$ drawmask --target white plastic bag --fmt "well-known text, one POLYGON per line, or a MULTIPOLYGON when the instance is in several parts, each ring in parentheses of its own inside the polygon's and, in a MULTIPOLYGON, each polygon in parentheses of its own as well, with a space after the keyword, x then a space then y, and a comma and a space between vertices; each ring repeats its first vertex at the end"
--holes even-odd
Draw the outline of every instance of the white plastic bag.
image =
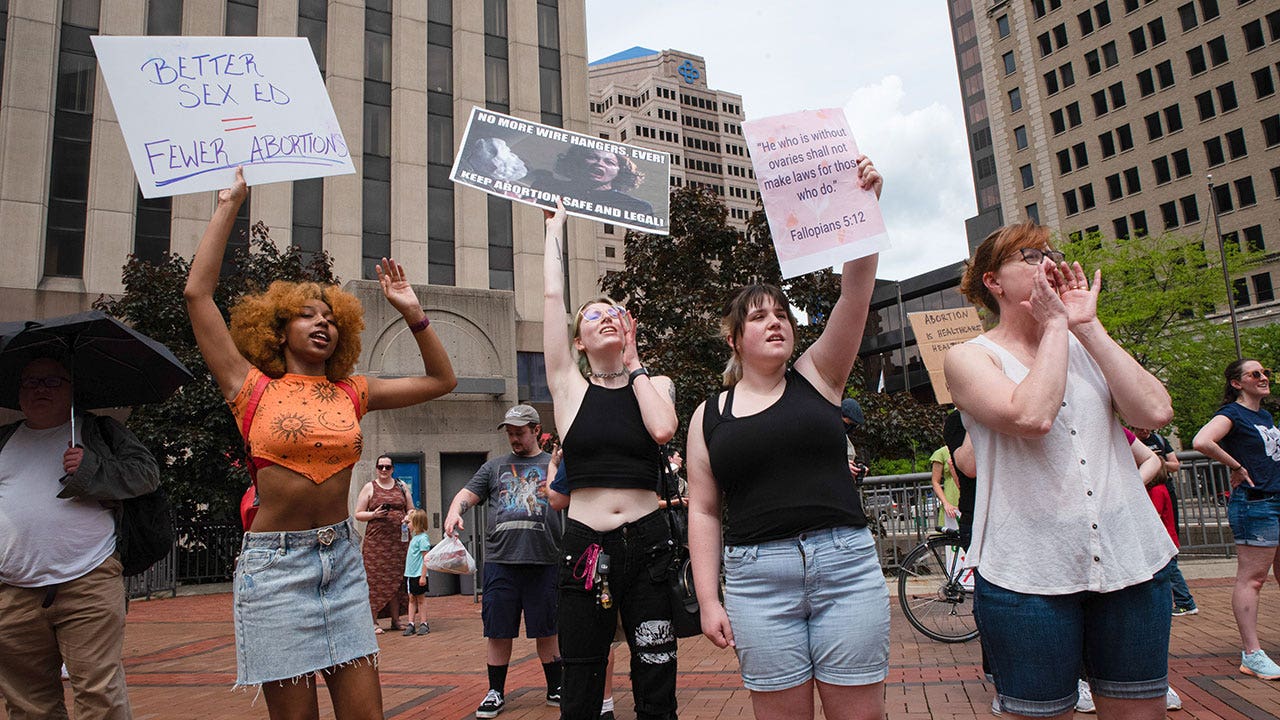
POLYGON ((463 575, 474 573, 476 568, 474 560, 460 540, 451 536, 446 536, 440 543, 435 546, 427 553, 426 566, 428 570, 463 575))

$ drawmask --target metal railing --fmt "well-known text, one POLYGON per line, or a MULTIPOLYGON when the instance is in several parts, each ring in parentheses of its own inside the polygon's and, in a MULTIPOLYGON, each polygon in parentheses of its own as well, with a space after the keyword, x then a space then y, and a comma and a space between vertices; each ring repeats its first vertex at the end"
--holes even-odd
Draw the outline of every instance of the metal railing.
MULTIPOLYGON (((938 501, 932 490, 930 473, 912 473, 892 476, 872 476, 865 479, 860 488, 863 507, 876 540, 882 567, 886 572, 897 572, 902 558, 937 529, 938 501)), ((1177 497, 1178 528, 1182 557, 1233 557, 1234 539, 1227 520, 1228 472, 1224 466, 1195 451, 1177 452, 1181 467, 1173 481, 1177 497)))

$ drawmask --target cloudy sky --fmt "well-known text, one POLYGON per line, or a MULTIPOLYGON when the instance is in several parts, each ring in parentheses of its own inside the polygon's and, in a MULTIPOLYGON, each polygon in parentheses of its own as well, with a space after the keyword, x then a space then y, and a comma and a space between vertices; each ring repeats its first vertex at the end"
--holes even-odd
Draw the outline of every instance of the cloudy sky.
POLYGON ((704 56, 709 87, 741 94, 747 119, 827 107, 844 107, 860 150, 872 157, 887 179, 882 204, 893 248, 881 255, 879 277, 900 280, 965 258, 964 220, 976 212, 955 62, 946 7, 940 0, 900 0, 890 3, 861 0, 794 0, 786 4, 770 0, 586 0, 589 62, 638 45, 656 50, 676 49, 704 56))

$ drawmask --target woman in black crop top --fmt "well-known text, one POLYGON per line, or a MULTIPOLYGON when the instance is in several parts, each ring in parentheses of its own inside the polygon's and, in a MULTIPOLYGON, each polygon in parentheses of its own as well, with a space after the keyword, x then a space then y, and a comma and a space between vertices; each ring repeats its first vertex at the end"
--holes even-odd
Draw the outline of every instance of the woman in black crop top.
POLYGON ((671 626, 671 605, 665 582, 673 547, 667 522, 658 509, 659 445, 673 438, 677 425, 671 379, 647 374, 636 350, 636 323, 629 313, 609 298, 590 300, 574 314, 572 339, 563 321, 564 297, 561 242, 566 213, 561 205, 555 214, 546 213, 544 348, 548 385, 553 398, 556 427, 560 429, 571 500, 563 539, 559 607, 559 639, 564 671, 561 698, 561 717, 567 720, 599 720, 605 669, 619 614, 631 651, 631 677, 638 719, 675 718, 676 639, 671 626))
MULTIPOLYGON (((687 446, 690 495, 690 546, 704 634, 720 648, 734 646, 756 718, 813 718, 815 684, 828 718, 883 718, 883 682, 888 670, 889 597, 848 465, 839 403, 857 354, 875 280, 876 254, 843 264, 841 294, 819 339, 789 367, 797 325, 782 290, 766 284, 743 288, 729 304, 721 329, 733 353, 724 375, 728 391, 708 400, 692 415, 687 446), (724 605, 717 594, 723 553, 726 583, 724 605)), ((859 157, 860 186, 879 196, 883 180, 868 158, 859 157)))

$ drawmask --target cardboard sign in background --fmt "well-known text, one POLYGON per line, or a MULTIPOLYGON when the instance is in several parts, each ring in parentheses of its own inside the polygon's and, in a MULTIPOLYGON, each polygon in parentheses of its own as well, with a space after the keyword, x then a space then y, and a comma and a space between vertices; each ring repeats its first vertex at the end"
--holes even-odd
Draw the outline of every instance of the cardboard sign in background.
POLYGON ((450 177, 452 181, 508 200, 554 209, 557 196, 563 200, 568 214, 656 234, 669 235, 670 156, 665 152, 615 142, 473 107, 450 177), (611 164, 618 172, 598 167, 601 161, 611 164))
POLYGON ((952 403, 943 372, 943 365, 946 352, 951 346, 965 342, 983 333, 983 328, 978 312, 973 306, 935 311, 927 311, 908 313, 908 318, 937 399, 940 404, 952 403))
POLYGON ((308 41, 304 38, 256 37, 151 37, 92 36, 92 40, 143 196, 151 198, 222 189, 233 184, 235 167, 243 165, 246 181, 251 185, 356 172, 308 41))
POLYGON ((875 193, 859 188, 856 161, 859 153, 841 108, 796 113, 744 122, 742 131, 747 141, 783 277, 789 278, 846 262, 889 248, 888 238, 875 193))

